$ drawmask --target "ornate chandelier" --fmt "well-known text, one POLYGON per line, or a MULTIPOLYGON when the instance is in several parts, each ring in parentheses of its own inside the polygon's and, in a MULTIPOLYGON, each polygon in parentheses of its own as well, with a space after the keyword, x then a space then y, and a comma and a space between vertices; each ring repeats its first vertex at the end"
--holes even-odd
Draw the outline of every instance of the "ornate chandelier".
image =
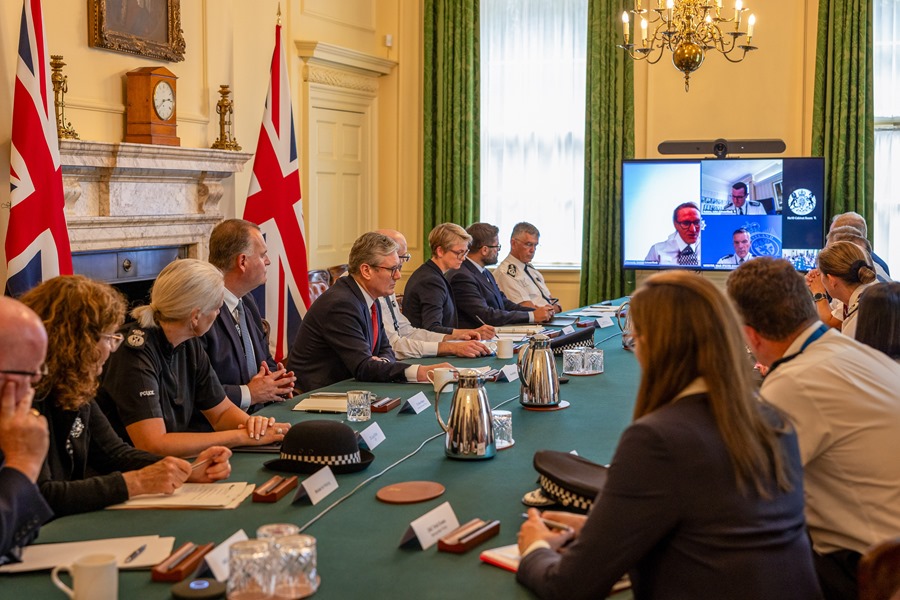
POLYGON ((700 67, 708 50, 717 50, 729 61, 735 63, 741 62, 749 51, 758 49, 751 45, 755 22, 755 16, 751 14, 747 20, 747 31, 741 31, 742 13, 748 9, 743 7, 742 0, 735 0, 733 16, 726 19, 721 0, 665 0, 665 9, 661 5, 663 0, 656 0, 656 9, 641 8, 641 0, 634 0, 634 9, 622 13, 624 43, 616 47, 624 49, 633 60, 648 60, 649 64, 656 64, 667 50, 671 51, 674 66, 685 75, 685 90, 689 91, 689 75, 700 67), (636 30, 639 22, 642 40, 637 44, 637 31, 631 44, 629 11, 634 17, 636 30), (740 44, 741 38, 746 35, 746 43, 740 44), (652 35, 647 31, 652 27, 652 35))

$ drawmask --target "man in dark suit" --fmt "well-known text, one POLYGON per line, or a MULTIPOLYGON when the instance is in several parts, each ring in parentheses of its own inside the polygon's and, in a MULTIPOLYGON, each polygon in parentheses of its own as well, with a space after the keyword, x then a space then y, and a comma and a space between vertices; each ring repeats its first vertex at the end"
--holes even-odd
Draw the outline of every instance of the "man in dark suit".
POLYGON ((522 306, 509 300, 499 288, 487 266, 497 264, 500 247, 499 240, 499 230, 496 226, 485 223, 475 223, 466 230, 472 238, 467 259, 462 264, 460 268, 447 274, 457 310, 459 328, 476 328, 484 324, 495 326, 522 323, 537 323, 550 321, 555 311, 548 305, 535 308, 522 306))
POLYGON ((292 394, 295 377, 271 356, 262 326, 259 310, 250 292, 266 281, 266 268, 270 264, 264 239, 257 225, 241 219, 229 219, 217 225, 211 234, 209 261, 223 272, 225 287, 224 303, 212 327, 201 338, 212 365, 230 400, 244 410, 251 413, 266 403, 281 401, 292 394))
POLYGON ((35 485, 49 447, 48 425, 46 419, 30 407, 34 393, 31 385, 42 378, 47 346, 47 336, 40 318, 31 310, 12 298, 0 297, 0 564, 17 560, 19 549, 34 540, 41 524, 49 520, 53 513, 35 485))
POLYGON ((349 260, 349 276, 341 278, 313 303, 302 322, 288 359, 288 367, 298 373, 298 386, 303 392, 308 392, 354 376, 359 381, 385 382, 400 381, 427 381, 427 373, 437 367, 451 367, 448 363, 424 366, 397 362, 383 327, 380 304, 376 299, 393 294, 403 263, 397 254, 398 244, 385 235, 370 231, 358 238, 351 249, 349 260))

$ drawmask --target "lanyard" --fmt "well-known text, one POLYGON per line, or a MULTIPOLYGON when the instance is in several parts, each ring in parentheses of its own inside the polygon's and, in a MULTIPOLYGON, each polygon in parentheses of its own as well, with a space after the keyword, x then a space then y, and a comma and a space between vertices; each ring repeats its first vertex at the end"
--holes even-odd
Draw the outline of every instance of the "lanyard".
POLYGON ((777 367, 792 360, 804 352, 805 349, 811 344, 823 336, 827 332, 828 328, 827 324, 822 323, 805 341, 798 352, 782 358, 774 362, 769 370, 767 376, 771 374, 777 367))

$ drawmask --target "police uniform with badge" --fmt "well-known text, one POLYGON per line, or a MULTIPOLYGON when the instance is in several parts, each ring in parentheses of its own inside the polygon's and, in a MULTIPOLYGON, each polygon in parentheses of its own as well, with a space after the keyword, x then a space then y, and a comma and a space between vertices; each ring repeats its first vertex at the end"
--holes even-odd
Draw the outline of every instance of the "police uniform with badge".
POLYGON ((748 252, 746 256, 742 258, 734 254, 729 254, 719 259, 714 268, 721 269, 735 269, 741 264, 755 257, 753 254, 748 252))
POLYGON ((97 400, 120 436, 130 443, 126 427, 139 421, 156 418, 163 418, 167 433, 197 430, 191 423, 206 420, 200 412, 214 408, 225 399, 225 391, 211 367, 209 359, 198 338, 191 338, 175 347, 170 344, 161 328, 157 327, 144 328, 132 322, 123 329, 125 342, 117 352, 111 354, 103 373, 97 400))
POLYGON ((747 200, 740 208, 736 207, 733 202, 729 202, 722 210, 722 214, 745 215, 766 215, 767 213, 764 206, 760 202, 753 200, 747 200))
POLYGON ((495 279, 502 292, 514 303, 532 302, 537 307, 555 303, 540 272, 529 263, 524 263, 510 253, 496 268, 493 273, 495 279))

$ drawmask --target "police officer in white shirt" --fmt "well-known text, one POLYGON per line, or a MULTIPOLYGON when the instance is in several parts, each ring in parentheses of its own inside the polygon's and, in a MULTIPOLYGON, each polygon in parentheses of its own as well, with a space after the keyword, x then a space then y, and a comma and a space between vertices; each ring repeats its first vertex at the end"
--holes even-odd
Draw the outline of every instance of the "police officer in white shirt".
POLYGON ((551 304, 555 312, 563 310, 558 303, 558 299, 552 296, 540 272, 531 263, 539 243, 540 231, 528 222, 520 222, 514 226, 511 236, 511 249, 509 254, 494 271, 494 277, 503 293, 512 301, 521 305, 535 308, 551 304))
POLYGON ((718 269, 733 269, 754 257, 750 252, 750 234, 748 230, 743 228, 739 228, 733 232, 733 245, 735 252, 727 255, 719 259, 715 266, 718 269))
POLYGON ((760 202, 748 199, 748 189, 746 184, 742 182, 738 182, 732 186, 731 201, 724 207, 722 212, 726 214, 745 215, 766 215, 767 213, 764 206, 760 202))

